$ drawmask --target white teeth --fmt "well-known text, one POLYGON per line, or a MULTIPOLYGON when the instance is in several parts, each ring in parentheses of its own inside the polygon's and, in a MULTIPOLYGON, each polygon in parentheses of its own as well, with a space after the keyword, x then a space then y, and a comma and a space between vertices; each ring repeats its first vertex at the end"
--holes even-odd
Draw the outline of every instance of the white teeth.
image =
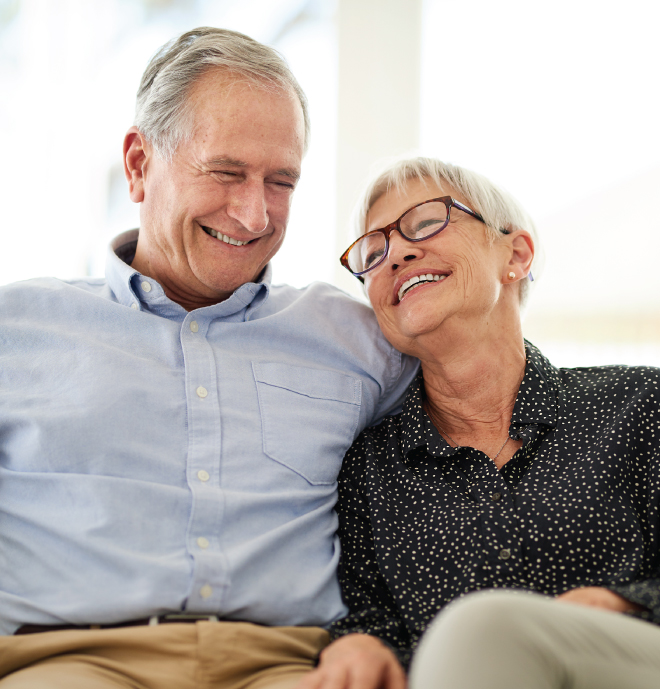
POLYGON ((402 284, 398 292, 398 298, 401 302, 402 297, 417 286, 428 282, 441 281, 445 279, 447 275, 436 275, 428 273, 418 276, 414 276, 402 284))
POLYGON ((208 234, 215 238, 219 239, 225 243, 236 246, 243 246, 249 243, 249 241, 242 242, 216 231, 210 228, 203 227, 204 231, 208 234))

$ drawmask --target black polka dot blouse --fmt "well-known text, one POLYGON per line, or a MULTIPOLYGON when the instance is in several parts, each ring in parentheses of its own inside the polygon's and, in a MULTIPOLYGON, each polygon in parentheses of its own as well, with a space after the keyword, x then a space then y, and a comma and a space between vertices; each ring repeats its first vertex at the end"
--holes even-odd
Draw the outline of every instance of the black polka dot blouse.
POLYGON ((510 423, 510 438, 523 440, 523 445, 500 471, 484 453, 469 447, 451 448, 438 432, 422 408, 423 386, 421 374, 411 385, 401 414, 386 418, 379 426, 366 429, 348 451, 339 480, 338 514, 342 553, 339 576, 349 615, 331 627, 333 637, 355 632, 374 634, 393 648, 405 666, 422 632, 439 610, 453 599, 478 589, 499 588, 531 590, 554 596, 579 586, 604 586, 649 610, 637 615, 660 624, 660 369, 618 366, 556 370, 535 347, 526 342, 527 364, 510 423))

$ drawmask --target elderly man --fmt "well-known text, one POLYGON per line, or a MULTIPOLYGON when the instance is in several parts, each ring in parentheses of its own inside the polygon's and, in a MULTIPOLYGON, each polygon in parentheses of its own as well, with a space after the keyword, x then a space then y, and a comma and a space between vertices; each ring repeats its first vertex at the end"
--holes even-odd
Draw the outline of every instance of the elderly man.
POLYGON ((344 453, 359 432, 396 406, 416 367, 383 341, 370 310, 321 283, 302 290, 271 285, 269 261, 282 243, 308 134, 305 96, 280 56, 269 48, 231 31, 203 28, 185 34, 159 51, 146 70, 138 94, 136 122, 125 138, 124 161, 131 199, 141 205, 140 230, 124 233, 113 242, 104 279, 34 280, 0 289, 0 678, 0 689, 104 687, 285 689, 299 683, 329 639, 324 628, 345 613, 335 575, 338 553, 335 512, 336 478, 344 453))

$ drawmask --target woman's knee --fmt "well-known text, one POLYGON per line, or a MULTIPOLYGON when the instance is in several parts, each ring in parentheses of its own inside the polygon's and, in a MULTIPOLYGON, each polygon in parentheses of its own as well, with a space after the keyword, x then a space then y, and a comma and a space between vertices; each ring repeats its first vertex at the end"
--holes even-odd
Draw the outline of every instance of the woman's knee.
POLYGON ((518 667, 525 681, 543 677, 539 687, 547 686, 543 682, 560 669, 544 650, 548 644, 543 629, 542 614, 552 602, 540 595, 508 591, 489 591, 470 594, 452 603, 439 614, 423 636, 415 654, 411 671, 411 685, 412 689, 440 686, 444 683, 448 686, 477 686, 483 680, 497 676, 504 680, 511 667, 518 667), (552 666, 556 669, 552 673, 545 672, 552 666))
POLYGON ((535 618, 534 610, 539 603, 543 605, 548 601, 544 596, 524 592, 490 590, 470 594, 455 601, 439 614, 427 632, 438 629, 441 634, 449 634, 456 639, 465 636, 473 644, 479 639, 487 640, 492 643, 496 638, 504 636, 510 638, 521 632, 526 633, 535 618))

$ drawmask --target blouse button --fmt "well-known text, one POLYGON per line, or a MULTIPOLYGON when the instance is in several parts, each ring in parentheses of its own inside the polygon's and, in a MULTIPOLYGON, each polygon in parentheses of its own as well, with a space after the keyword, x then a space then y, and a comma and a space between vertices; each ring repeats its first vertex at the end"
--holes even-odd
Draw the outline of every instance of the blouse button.
POLYGON ((493 492, 490 497, 491 497, 491 500, 495 502, 499 501, 501 499, 502 495, 500 492, 493 492))
POLYGON ((505 560, 509 559, 511 557, 511 553, 510 550, 505 548, 500 551, 499 556, 500 559, 505 560))

